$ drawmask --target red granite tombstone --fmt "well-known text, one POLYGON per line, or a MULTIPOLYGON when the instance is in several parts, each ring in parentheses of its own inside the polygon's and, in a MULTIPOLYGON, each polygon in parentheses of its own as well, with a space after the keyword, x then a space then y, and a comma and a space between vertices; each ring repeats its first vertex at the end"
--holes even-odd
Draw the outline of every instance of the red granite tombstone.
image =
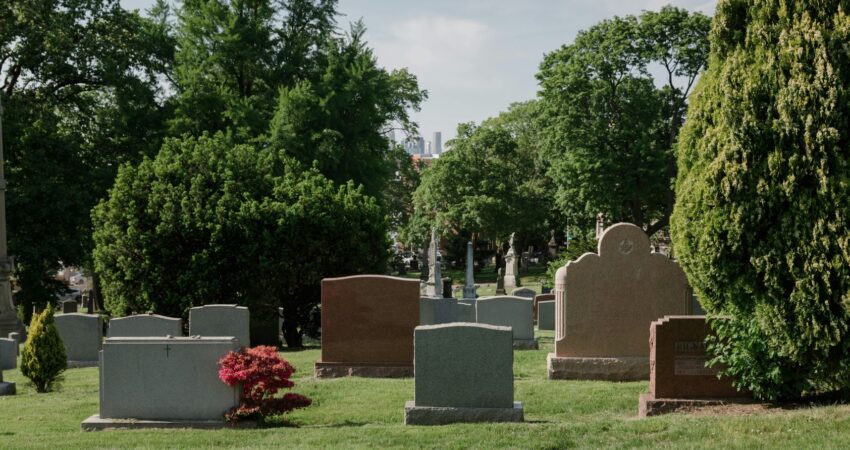
POLYGON ((640 395, 639 416, 657 415, 682 409, 736 402, 747 398, 746 394, 739 393, 733 386, 730 378, 717 378, 718 369, 706 367, 707 358, 705 340, 711 332, 704 316, 667 316, 650 324, 650 378, 649 393, 640 395))
POLYGON ((314 374, 318 377, 360 376, 375 377, 413 377, 413 330, 419 323, 419 281, 379 275, 360 275, 322 280, 322 359, 316 362, 314 374))

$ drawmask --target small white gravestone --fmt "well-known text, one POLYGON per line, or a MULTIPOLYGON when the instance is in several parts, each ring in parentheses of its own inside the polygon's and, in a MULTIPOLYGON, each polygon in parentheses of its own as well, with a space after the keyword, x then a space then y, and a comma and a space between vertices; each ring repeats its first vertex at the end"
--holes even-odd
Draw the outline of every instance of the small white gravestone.
POLYGON ((243 306, 219 304, 213 304, 190 308, 189 314, 189 336, 206 336, 210 337, 233 336, 238 339, 240 346, 250 347, 250 320, 249 309, 243 306))
POLYGON ((226 412, 239 404, 241 392, 238 386, 229 386, 220 380, 218 363, 228 352, 238 350, 239 344, 234 337, 190 337, 173 338, 132 337, 128 338, 108 338, 105 342, 101 354, 100 377, 100 406, 99 415, 92 416, 81 424, 84 430, 94 430, 117 427, 174 426, 199 426, 196 421, 209 421, 213 424, 223 424, 223 417, 226 412))
POLYGON ((519 422, 523 420, 523 411, 521 403, 513 401, 513 361, 512 334, 510 328, 481 324, 454 323, 448 324, 417 327, 414 332, 415 348, 415 387, 414 400, 405 404, 405 425, 433 425, 463 422, 519 422))
POLYGON ((110 320, 107 335, 109 337, 161 337, 170 336, 177 337, 182 336, 182 320, 178 318, 174 318, 158 315, 151 314, 147 315, 139 315, 123 317, 110 320))
POLYGON ((439 250, 439 240, 436 233, 436 229, 432 229, 431 234, 431 241, 428 253, 428 262, 429 274, 426 283, 425 296, 430 297, 443 298, 443 288, 441 272, 441 258, 439 250))
POLYGON ((537 349, 538 345, 534 335, 533 319, 532 315, 533 301, 526 298, 510 296, 497 296, 493 297, 481 297, 476 302, 476 317, 478 323, 512 327, 514 347, 520 349, 537 349))
POLYGON ((519 274, 518 265, 518 257, 514 245, 515 232, 510 235, 509 249, 505 256, 504 290, 510 291, 519 286, 518 279, 519 274))
POLYGON ((99 353, 102 347, 103 323, 101 316, 78 313, 55 315, 54 323, 65 347, 69 368, 94 366, 98 365, 99 353))

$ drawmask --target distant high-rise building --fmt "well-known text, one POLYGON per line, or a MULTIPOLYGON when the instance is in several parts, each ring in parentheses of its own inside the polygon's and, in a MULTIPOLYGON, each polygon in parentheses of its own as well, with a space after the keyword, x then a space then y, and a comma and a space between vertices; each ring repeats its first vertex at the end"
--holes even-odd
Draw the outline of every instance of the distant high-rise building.
POLYGON ((425 142, 424 138, 418 136, 417 141, 417 154, 421 155, 425 153, 425 142))
POLYGON ((438 155, 442 153, 442 147, 441 132, 438 131, 433 133, 433 136, 431 148, 431 154, 438 155))

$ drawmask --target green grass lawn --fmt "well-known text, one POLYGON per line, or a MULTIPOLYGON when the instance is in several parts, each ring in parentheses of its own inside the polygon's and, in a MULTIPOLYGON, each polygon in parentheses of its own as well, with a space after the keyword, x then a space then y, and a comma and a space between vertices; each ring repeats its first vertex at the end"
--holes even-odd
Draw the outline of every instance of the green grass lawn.
POLYGON ((403 404, 413 396, 413 379, 370 379, 356 378, 317 380, 312 378, 312 363, 320 356, 317 348, 283 354, 298 368, 296 392, 310 396, 315 403, 310 407, 287 415, 287 422, 273 421, 265 428, 254 430, 158 430, 81 432, 80 422, 98 410, 97 368, 67 370, 61 389, 50 394, 36 394, 17 369, 4 372, 5 380, 18 382, 18 396, 0 397, 0 448, 187 448, 191 447, 272 448, 547 448, 850 448, 850 406, 822 406, 788 410, 777 408, 761 414, 745 415, 671 415, 646 419, 637 419, 637 396, 648 388, 646 382, 624 383, 603 382, 551 381, 546 379, 546 355, 552 348, 552 332, 543 332, 541 336, 541 351, 515 351, 515 399, 524 403, 526 423, 512 424, 468 424, 428 427, 403 426, 403 404))

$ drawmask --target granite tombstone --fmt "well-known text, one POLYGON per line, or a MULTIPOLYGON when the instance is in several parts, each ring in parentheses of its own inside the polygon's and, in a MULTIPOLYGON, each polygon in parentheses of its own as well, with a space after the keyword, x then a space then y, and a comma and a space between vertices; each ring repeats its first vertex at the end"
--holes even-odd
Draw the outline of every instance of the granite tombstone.
POLYGON ((360 376, 375 377, 408 377, 413 375, 413 329, 420 324, 420 308, 419 281, 380 275, 358 275, 339 278, 327 278, 322 281, 322 338, 322 349, 321 360, 316 362, 314 374, 318 377, 360 376))
POLYGON ((405 404, 405 423, 409 425, 434 425, 461 422, 484 422, 523 421, 523 411, 521 403, 513 401, 513 365, 512 334, 510 328, 482 324, 455 323, 443 325, 420 326, 415 329, 415 361, 414 400, 405 404))
POLYGON ((666 315, 686 315, 692 312, 690 289, 684 273, 676 262, 661 254, 651 253, 649 240, 642 229, 632 224, 620 223, 610 227, 602 233, 598 245, 598 253, 587 253, 558 270, 556 277, 556 320, 555 353, 550 353, 548 359, 549 378, 556 379, 644 380, 649 378, 649 350, 647 345, 650 323, 666 315))

